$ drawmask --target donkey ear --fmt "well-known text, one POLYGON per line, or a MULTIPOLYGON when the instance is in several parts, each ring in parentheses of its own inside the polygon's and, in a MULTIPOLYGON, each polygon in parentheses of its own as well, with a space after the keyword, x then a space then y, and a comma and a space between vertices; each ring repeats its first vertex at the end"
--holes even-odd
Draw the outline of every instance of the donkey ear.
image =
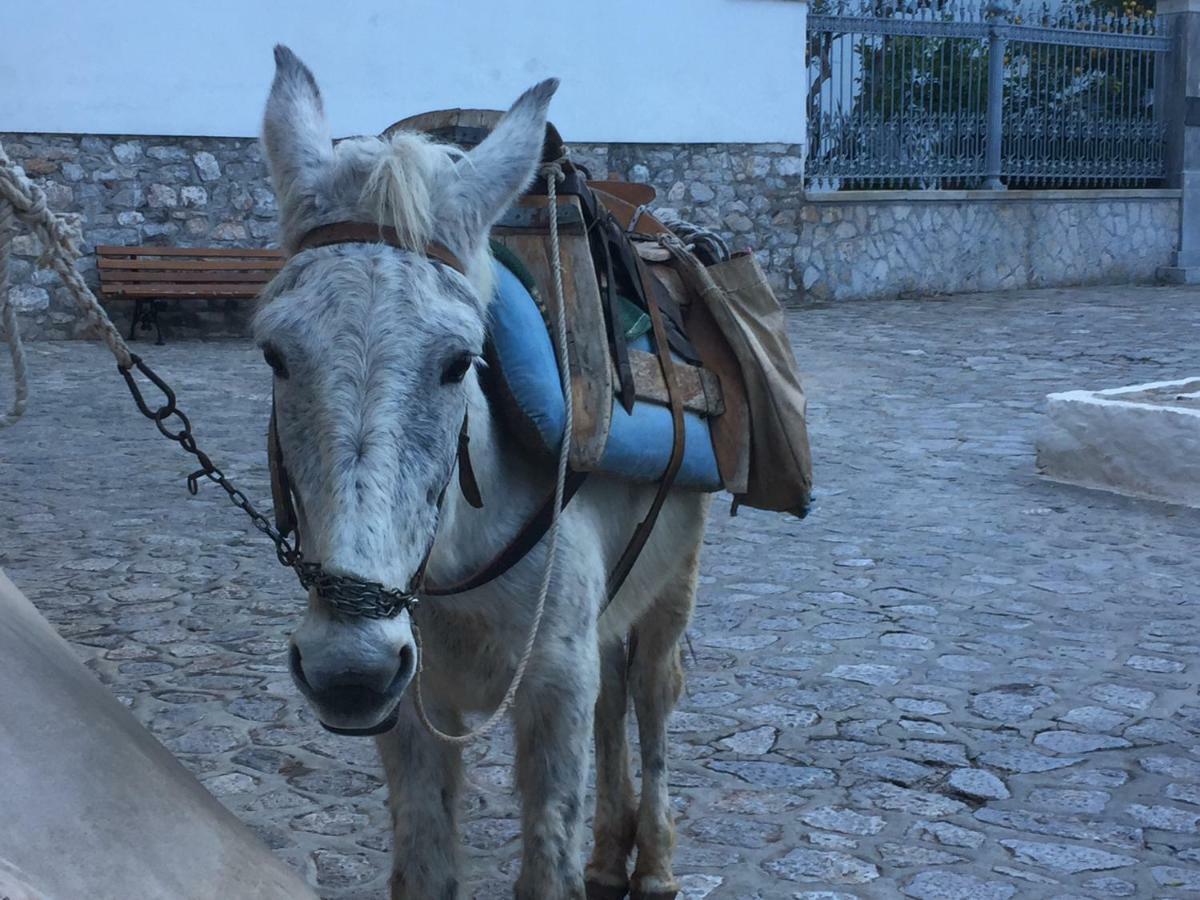
POLYGON ((287 46, 277 44, 274 50, 276 72, 264 114, 262 139, 279 202, 283 206, 310 187, 317 172, 333 158, 332 142, 324 113, 320 91, 311 72, 287 46))
POLYGON ((488 137, 457 163, 458 181, 452 185, 448 205, 472 241, 482 241, 493 223, 529 186, 541 161, 549 103, 559 84, 558 78, 550 78, 524 92, 501 119, 488 137))

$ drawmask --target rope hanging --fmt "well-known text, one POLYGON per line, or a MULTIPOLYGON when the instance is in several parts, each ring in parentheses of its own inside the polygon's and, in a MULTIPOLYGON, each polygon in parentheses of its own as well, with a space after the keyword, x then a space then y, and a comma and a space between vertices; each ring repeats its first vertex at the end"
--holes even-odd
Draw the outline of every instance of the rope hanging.
POLYGON ((435 738, 450 744, 463 745, 490 732, 513 705, 534 650, 544 612, 556 560, 564 489, 567 475, 571 435, 573 431, 573 402, 570 376, 562 266, 558 227, 557 184, 565 178, 560 160, 543 164, 538 173, 546 178, 551 263, 554 291, 555 346, 564 403, 563 435, 558 456, 553 512, 547 540, 546 559, 532 623, 526 642, 510 683, 499 705, 479 727, 462 734, 450 734, 441 730, 431 721, 424 704, 421 684, 424 656, 419 629, 414 620, 412 624, 418 655, 418 665, 414 680, 414 703, 420 722, 435 738))
MULTIPOLYGON (((8 412, 0 415, 0 428, 14 424, 24 413, 28 398, 28 370, 15 310, 9 290, 8 269, 11 242, 15 232, 12 209, 9 204, 0 202, 0 332, 8 346, 13 372, 14 391, 11 406, 8 412)), ((0 155, 4 150, 0 146, 0 155)))
POLYGON ((121 368, 128 369, 133 365, 133 355, 93 292, 84 281, 76 266, 82 240, 79 229, 65 217, 50 211, 44 192, 9 158, 0 142, 0 324, 13 362, 15 394, 11 411, 0 419, 0 427, 11 425, 24 413, 28 395, 28 373, 7 278, 7 264, 14 232, 12 218, 25 225, 41 244, 42 250, 38 265, 53 270, 67 287, 79 310, 94 332, 108 348, 121 368))

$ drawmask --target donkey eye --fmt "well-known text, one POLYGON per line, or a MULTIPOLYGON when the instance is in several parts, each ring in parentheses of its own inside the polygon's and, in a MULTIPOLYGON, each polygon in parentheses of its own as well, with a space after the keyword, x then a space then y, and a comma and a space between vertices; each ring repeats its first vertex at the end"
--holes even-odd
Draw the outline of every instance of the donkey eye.
POLYGON ((464 379, 474 360, 474 356, 468 353, 464 353, 451 360, 446 366, 443 372, 441 380, 441 384, 459 383, 464 379))
POLYGON ((267 344, 262 347, 262 351, 265 362, 270 366, 276 376, 282 379, 287 379, 288 375, 288 371, 286 365, 282 356, 276 348, 271 344, 267 344))

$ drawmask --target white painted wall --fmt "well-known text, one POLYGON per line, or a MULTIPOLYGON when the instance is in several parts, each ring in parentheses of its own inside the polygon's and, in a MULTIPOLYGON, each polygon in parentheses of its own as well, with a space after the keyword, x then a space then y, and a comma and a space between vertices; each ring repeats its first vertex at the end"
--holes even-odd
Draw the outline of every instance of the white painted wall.
POLYGON ((569 141, 688 142, 802 142, 804 133, 804 51, 806 4, 790 0, 344 0, 0 0, 0 131, 227 136, 255 136, 273 68, 271 45, 286 42, 312 67, 323 90, 334 134, 375 133, 406 114, 453 106, 506 107, 524 87, 552 74, 563 79, 551 116, 569 141))

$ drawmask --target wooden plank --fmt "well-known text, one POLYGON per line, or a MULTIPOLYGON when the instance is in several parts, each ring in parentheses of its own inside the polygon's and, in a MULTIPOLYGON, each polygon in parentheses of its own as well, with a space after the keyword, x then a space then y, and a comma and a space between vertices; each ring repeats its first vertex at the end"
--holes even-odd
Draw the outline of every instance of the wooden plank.
POLYGON ((262 248, 213 248, 207 247, 129 246, 101 245, 95 248, 98 256, 118 256, 129 257, 152 256, 177 257, 223 257, 246 258, 284 259, 285 255, 281 250, 262 248))
POLYGON ((102 270, 123 269, 131 270, 192 271, 229 271, 236 270, 267 271, 275 272, 281 269, 284 263, 282 258, 271 261, 245 261, 223 260, 204 261, 140 259, 128 259, 116 260, 102 257, 98 259, 98 268, 102 270))
MULTIPOLYGON (((566 304, 572 344, 571 371, 574 424, 570 452, 570 465, 578 471, 592 471, 599 463, 607 442, 611 422, 613 399, 613 376, 603 315, 602 303, 586 236, 579 234, 559 234, 566 304)), ((509 233, 492 235, 522 259, 534 280, 543 306, 554 295, 547 234, 523 231, 509 233)), ((524 199, 539 203, 545 209, 546 197, 532 197, 524 199)), ((578 204, 578 198, 570 197, 559 201, 578 204)))
POLYGON ((584 414, 577 422, 571 464, 577 471, 589 471, 599 465, 609 436, 614 395, 612 362, 607 337, 603 307, 587 235, 560 234, 560 242, 568 320, 571 325, 573 370, 572 380, 575 408, 584 414))
POLYGON ((656 194, 655 188, 648 184, 632 182, 608 181, 588 181, 589 186, 594 190, 601 191, 636 206, 646 205, 654 201, 656 194))
POLYGON ((273 271, 155 271, 104 269, 101 276, 105 282, 142 283, 223 283, 228 282, 264 284, 270 282, 277 273, 273 271))
MULTIPOLYGON (((519 199, 493 226, 493 237, 519 232, 523 230, 547 234, 549 227, 549 207, 544 197, 534 196, 527 196, 519 199)), ((558 220, 559 232, 583 233, 584 223, 581 210, 577 201, 572 205, 570 198, 565 197, 558 200, 558 220)))
POLYGON ((651 269, 670 297, 685 315, 688 308, 692 303, 694 298, 679 274, 672 266, 652 264, 651 269))
POLYGON ((440 129, 467 128, 483 128, 490 131, 504 114, 500 111, 494 110, 463 108, 455 108, 444 110, 436 110, 408 117, 393 124, 384 131, 384 136, 389 137, 397 131, 406 131, 429 132, 440 129))
POLYGON ((102 293, 107 296, 116 297, 164 299, 255 298, 261 292, 256 286, 237 284, 195 284, 183 285, 161 284, 120 284, 116 285, 106 284, 102 286, 102 293))
MULTIPOLYGON (((675 360, 675 370, 685 409, 706 416, 720 416, 724 411, 724 405, 721 398, 719 381, 716 376, 706 370, 675 360)), ((659 360, 654 353, 630 348, 629 357, 636 398, 661 405, 669 405, 669 395, 659 360)))
MULTIPOLYGON (((526 230, 534 230, 544 235, 548 234, 549 222, 549 206, 545 195, 524 195, 518 199, 493 227, 493 238, 526 230)), ((578 198, 570 196, 559 197, 558 208, 560 233, 567 231, 582 233, 584 222, 578 198)))

